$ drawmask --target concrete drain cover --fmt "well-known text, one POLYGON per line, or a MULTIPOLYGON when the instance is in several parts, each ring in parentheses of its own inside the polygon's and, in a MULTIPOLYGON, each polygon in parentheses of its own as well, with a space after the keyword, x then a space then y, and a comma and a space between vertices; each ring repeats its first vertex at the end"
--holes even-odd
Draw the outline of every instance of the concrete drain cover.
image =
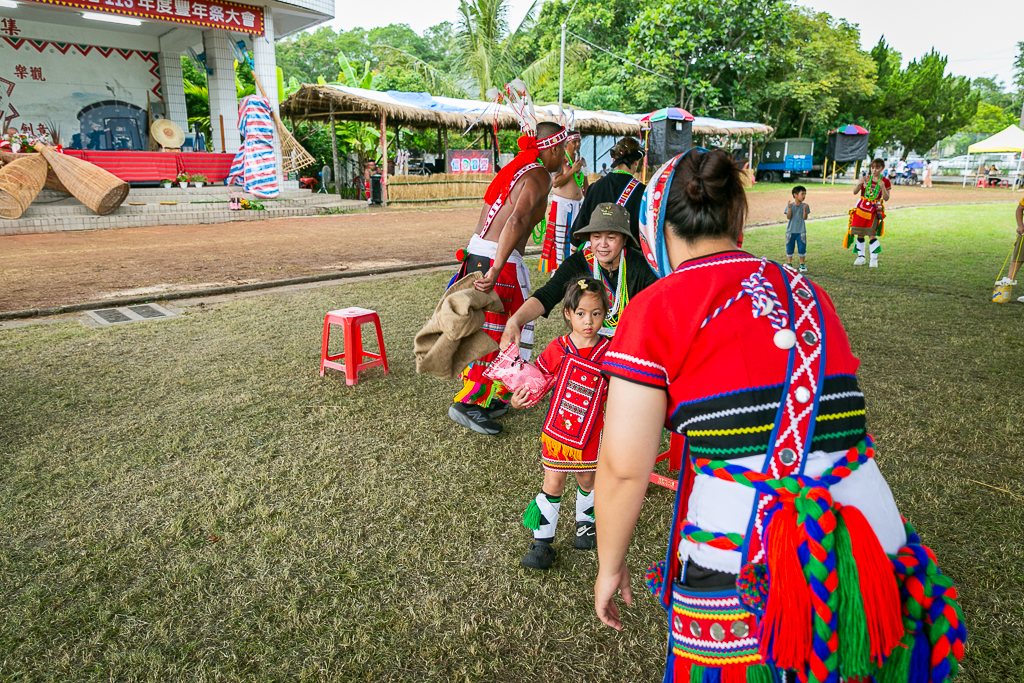
POLYGON ((100 325, 105 326, 123 323, 165 318, 175 317, 174 313, 156 304, 146 304, 124 307, 101 309, 85 312, 90 319, 100 325))

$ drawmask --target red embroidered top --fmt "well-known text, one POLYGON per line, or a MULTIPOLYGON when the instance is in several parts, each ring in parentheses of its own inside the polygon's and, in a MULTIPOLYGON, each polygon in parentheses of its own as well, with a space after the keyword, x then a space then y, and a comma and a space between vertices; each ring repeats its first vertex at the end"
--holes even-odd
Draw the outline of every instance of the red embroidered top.
MULTIPOLYGON (((757 270, 761 260, 738 250, 693 259, 633 298, 624 313, 602 366, 604 374, 667 390, 669 398, 666 427, 687 436, 690 452, 722 460, 766 453, 787 373, 789 353, 773 344, 774 330, 766 319, 754 318, 747 297, 724 309, 702 329, 701 324, 729 299, 741 291, 741 281, 757 270)), ((827 293, 814 287, 822 305, 826 329, 825 377, 812 450, 836 451, 854 446, 865 434, 863 394, 858 389, 855 374, 860 363, 850 350, 848 339, 827 293)), ((780 296, 785 297, 786 287, 778 268, 768 268, 764 273, 780 296)))
POLYGON ((537 360, 537 367, 547 374, 557 374, 558 378, 543 429, 545 436, 574 451, 581 451, 593 435, 599 435, 603 426, 603 409, 607 394, 607 381, 601 374, 601 362, 611 343, 603 336, 594 347, 579 349, 567 334, 552 341, 537 360))

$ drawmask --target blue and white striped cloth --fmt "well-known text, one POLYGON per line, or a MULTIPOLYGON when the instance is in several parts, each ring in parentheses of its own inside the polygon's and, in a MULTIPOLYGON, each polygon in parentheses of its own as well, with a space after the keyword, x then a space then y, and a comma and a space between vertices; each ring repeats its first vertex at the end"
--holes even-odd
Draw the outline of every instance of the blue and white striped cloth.
POLYGON ((257 95, 249 95, 241 101, 239 111, 239 128, 244 142, 235 157, 227 181, 228 185, 241 185, 245 191, 261 198, 275 198, 279 196, 280 191, 273 145, 274 125, 271 106, 265 98, 257 95))

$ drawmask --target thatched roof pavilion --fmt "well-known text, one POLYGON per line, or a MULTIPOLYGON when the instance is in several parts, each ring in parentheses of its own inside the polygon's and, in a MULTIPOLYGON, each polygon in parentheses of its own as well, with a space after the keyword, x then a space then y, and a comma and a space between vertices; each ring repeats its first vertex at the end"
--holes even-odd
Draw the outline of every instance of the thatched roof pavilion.
MULTIPOLYGON (((474 124, 496 124, 500 130, 519 130, 518 119, 509 107, 483 101, 435 96, 425 93, 383 92, 338 85, 305 84, 281 104, 281 115, 297 120, 328 120, 333 113, 335 120, 363 121, 380 124, 383 116, 390 124, 415 128, 465 129, 474 124)), ((640 131, 636 121, 624 115, 611 112, 595 112, 575 109, 575 130, 584 135, 636 135, 640 131)), ((557 105, 536 106, 537 119, 555 121, 558 113, 557 105)))

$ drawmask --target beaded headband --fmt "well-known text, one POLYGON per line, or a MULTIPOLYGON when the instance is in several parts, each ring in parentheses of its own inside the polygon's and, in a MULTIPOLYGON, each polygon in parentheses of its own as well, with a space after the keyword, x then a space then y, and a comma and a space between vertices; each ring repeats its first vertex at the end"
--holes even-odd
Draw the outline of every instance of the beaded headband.
POLYGON ((556 146, 569 138, 568 130, 563 127, 556 133, 536 141, 537 150, 544 150, 556 146))
POLYGON ((581 137, 580 133, 576 132, 572 132, 568 134, 567 140, 570 141, 577 140, 581 140, 581 137))

